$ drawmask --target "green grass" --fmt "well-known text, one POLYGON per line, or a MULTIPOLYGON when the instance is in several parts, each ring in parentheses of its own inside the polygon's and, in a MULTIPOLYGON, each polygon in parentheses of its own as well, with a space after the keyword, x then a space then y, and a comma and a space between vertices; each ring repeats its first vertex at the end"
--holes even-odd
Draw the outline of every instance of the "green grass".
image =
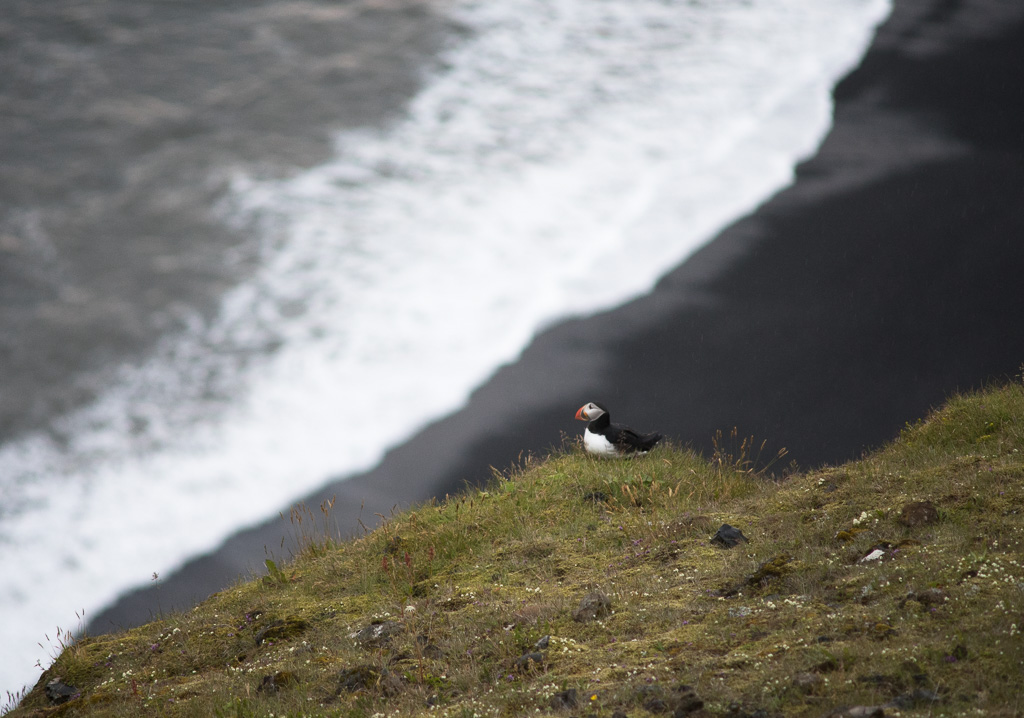
POLYGON ((306 539, 299 557, 268 566, 269 575, 226 589, 195 608, 126 632, 71 641, 11 716, 375 716, 672 715, 683 683, 704 703, 702 716, 821 716, 840 706, 888 705, 886 715, 1022 715, 1020 676, 1024 674, 1024 385, 1017 383, 954 399, 880 451, 855 462, 770 481, 758 472, 747 441, 708 460, 671 445, 631 461, 594 460, 573 445, 494 477, 486 488, 396 514, 358 540, 336 542, 311 529, 314 513, 300 508, 293 516, 306 539), (584 594, 601 590, 611 601, 611 614, 585 623, 572 618, 584 594), (723 522, 740 528, 751 541, 726 551, 708 542, 723 522), (43 687, 56 678, 79 691, 69 702, 52 705, 43 687), (900 522, 904 505, 928 501, 931 521, 914 525, 900 522), (577 706, 563 707, 573 689, 577 706), (542 661, 520 658, 540 651, 542 661))

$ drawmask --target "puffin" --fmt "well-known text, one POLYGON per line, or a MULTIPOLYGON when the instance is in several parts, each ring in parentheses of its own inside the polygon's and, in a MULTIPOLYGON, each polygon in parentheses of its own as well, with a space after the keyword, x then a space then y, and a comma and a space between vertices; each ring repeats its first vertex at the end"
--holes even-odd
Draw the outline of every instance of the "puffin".
POLYGON ((604 457, 622 457, 630 455, 645 454, 663 438, 660 433, 641 434, 623 425, 611 423, 608 409, 600 403, 591 402, 578 409, 575 419, 589 422, 584 433, 584 446, 588 453, 604 457))

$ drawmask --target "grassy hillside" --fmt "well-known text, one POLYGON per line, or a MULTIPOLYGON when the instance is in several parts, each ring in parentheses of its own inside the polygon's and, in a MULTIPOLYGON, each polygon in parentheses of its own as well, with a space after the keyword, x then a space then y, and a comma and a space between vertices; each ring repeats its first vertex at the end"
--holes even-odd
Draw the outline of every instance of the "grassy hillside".
POLYGON ((634 461, 594 461, 574 446, 496 477, 488 487, 398 514, 356 541, 334 541, 323 535, 321 513, 299 509, 292 518, 305 549, 291 563, 269 565, 269 575, 222 591, 188 613, 172 615, 123 633, 82 639, 67 646, 11 716, 511 716, 532 715, 625 716, 1022 715, 1024 662, 1024 385, 1018 383, 953 400, 880 451, 860 461, 769 482, 758 474, 750 443, 724 440, 712 462, 677 447, 665 447, 634 461), (739 529, 750 541, 725 549, 708 541, 724 523, 739 529))

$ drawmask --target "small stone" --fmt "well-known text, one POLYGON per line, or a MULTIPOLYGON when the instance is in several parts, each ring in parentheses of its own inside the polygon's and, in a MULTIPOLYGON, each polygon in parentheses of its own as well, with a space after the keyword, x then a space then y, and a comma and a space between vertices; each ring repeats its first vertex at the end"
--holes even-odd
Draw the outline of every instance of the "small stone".
POLYGON ((66 684, 59 678, 55 678, 47 683, 45 687, 45 693, 49 701, 53 704, 63 704, 80 694, 76 687, 66 684))
POLYGON ((538 651, 546 650, 550 645, 550 635, 545 635, 534 644, 533 648, 538 651))
POLYGON ((883 559, 886 555, 892 551, 894 547, 889 541, 880 541, 869 548, 865 554, 858 560, 858 563, 869 563, 883 559))
POLYGON ((880 560, 885 554, 884 550, 878 549, 874 549, 871 551, 860 559, 859 559, 858 563, 867 563, 875 561, 880 560))
POLYGON ((378 647, 390 642, 391 638, 404 630, 404 626, 402 623, 393 621, 375 621, 357 632, 349 635, 359 644, 365 647, 378 647))
POLYGON ((573 615, 574 620, 578 622, 587 622, 604 618, 611 614, 611 605, 610 600, 607 595, 599 591, 594 591, 585 595, 573 615))
POLYGON ((750 541, 743 535, 742 531, 728 524, 723 524, 718 530, 714 537, 710 541, 713 545, 717 545, 727 549, 736 546, 741 542, 746 543, 750 541))

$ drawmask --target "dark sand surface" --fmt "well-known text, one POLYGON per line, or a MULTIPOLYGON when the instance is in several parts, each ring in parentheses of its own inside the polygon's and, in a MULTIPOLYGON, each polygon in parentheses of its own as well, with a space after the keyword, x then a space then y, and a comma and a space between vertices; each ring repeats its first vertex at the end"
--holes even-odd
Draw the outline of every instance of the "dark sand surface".
MULTIPOLYGON (((837 87, 836 125, 816 157, 800 166, 795 184, 731 227, 661 281, 653 293, 610 312, 559 324, 539 335, 518 361, 500 370, 460 412, 433 425, 394 451, 374 471, 329 486, 306 500, 314 509, 324 499, 337 497, 333 515, 342 534, 358 533, 360 520, 370 527, 391 508, 447 494, 490 476, 489 466, 508 467, 523 452, 541 453, 584 428, 572 419, 577 406, 594 399, 609 404, 616 419, 707 451, 716 428, 768 440, 768 455, 783 445, 802 468, 852 459, 894 437, 905 423, 920 418, 951 394, 1015 376, 1024 360, 1024 44, 1024 6, 1009 2, 899 0, 862 65, 837 87)), ((283 518, 235 535, 213 554, 193 561, 154 588, 131 594, 93 620, 88 630, 99 632, 148 620, 160 610, 183 608, 261 567, 266 555, 287 556, 292 526, 283 518)))

